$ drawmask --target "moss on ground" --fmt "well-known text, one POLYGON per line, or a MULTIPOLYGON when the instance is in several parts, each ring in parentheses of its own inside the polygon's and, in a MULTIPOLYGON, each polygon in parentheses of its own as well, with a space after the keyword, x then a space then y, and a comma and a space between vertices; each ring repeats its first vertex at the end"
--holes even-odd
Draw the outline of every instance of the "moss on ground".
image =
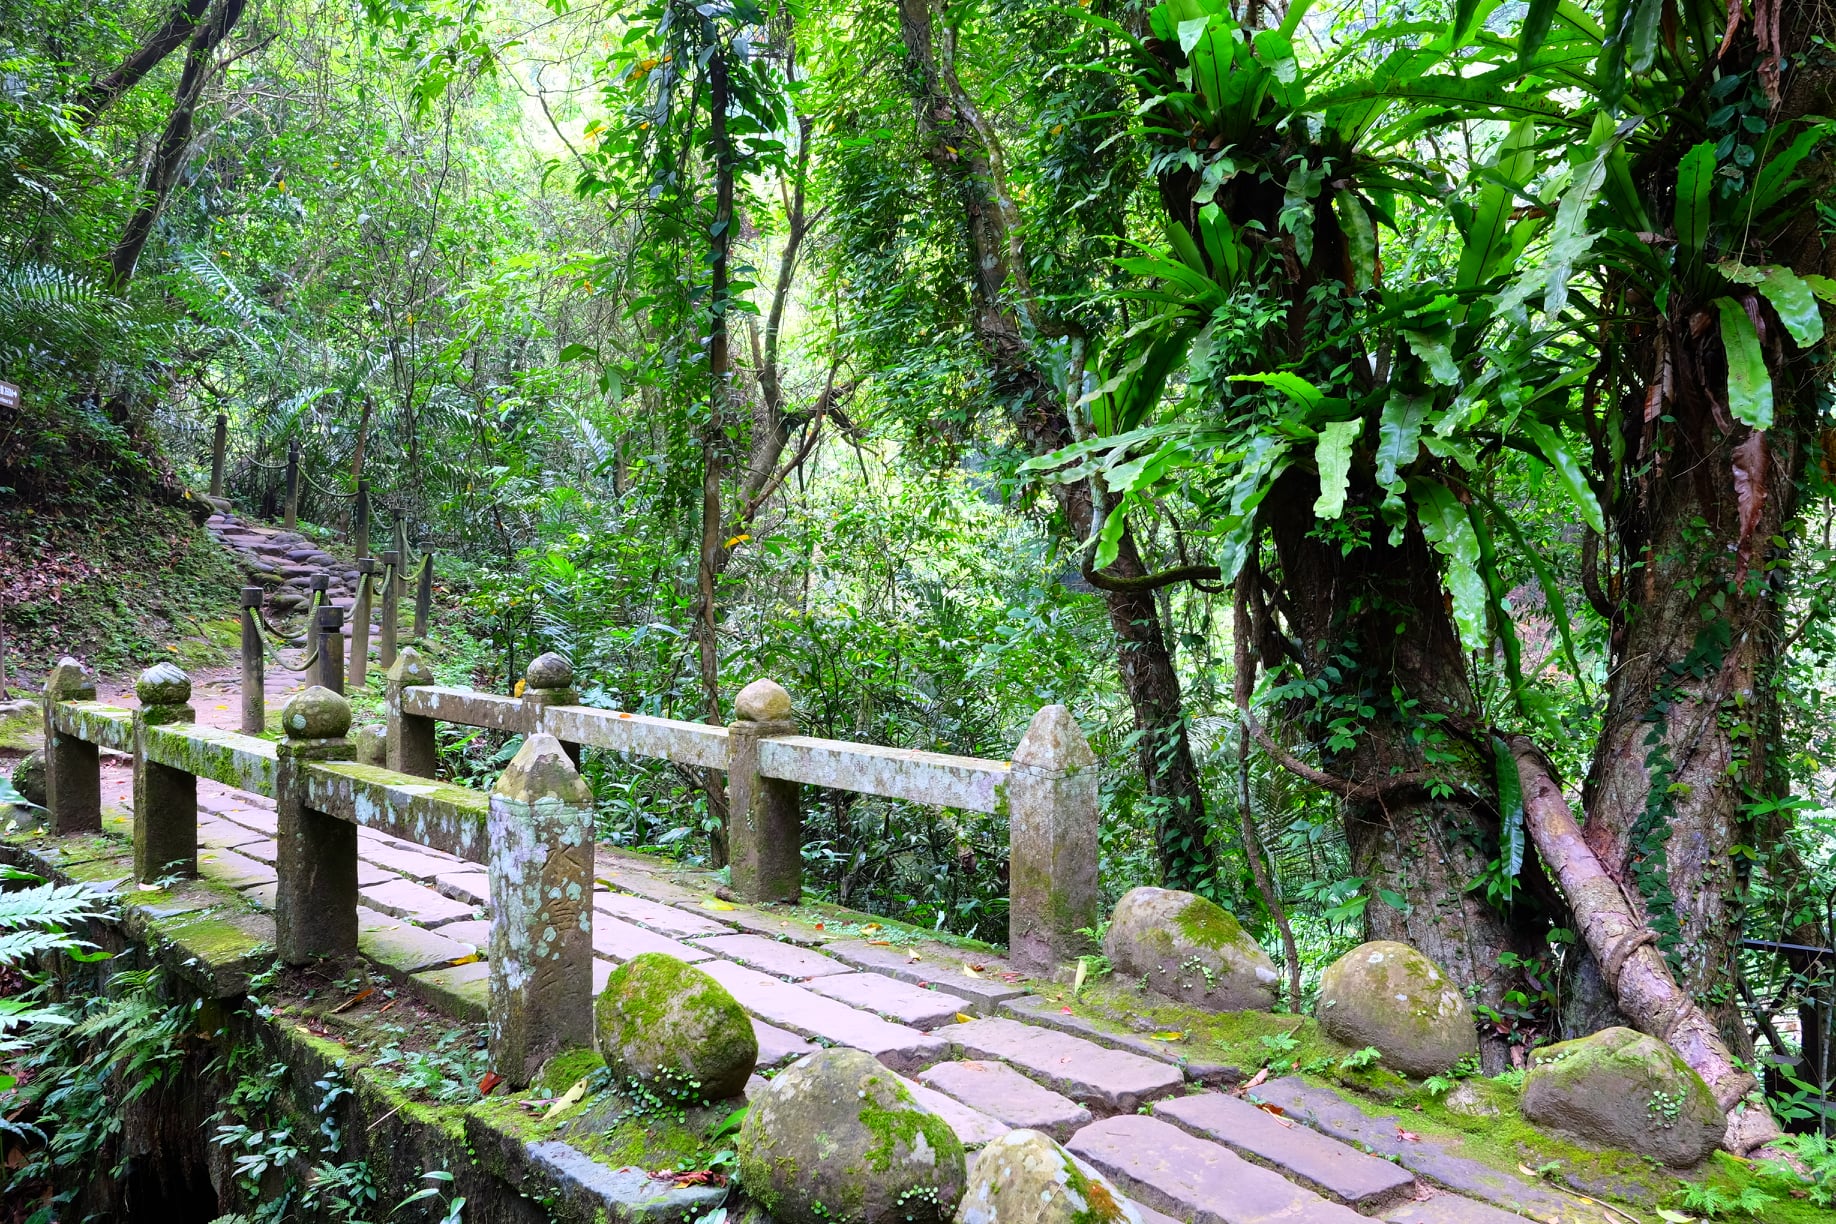
MULTIPOLYGON (((0 720, 0 754, 25 754, 43 748, 43 719, 35 710, 0 720)), ((31 696, 22 692, 16 696, 31 696)))

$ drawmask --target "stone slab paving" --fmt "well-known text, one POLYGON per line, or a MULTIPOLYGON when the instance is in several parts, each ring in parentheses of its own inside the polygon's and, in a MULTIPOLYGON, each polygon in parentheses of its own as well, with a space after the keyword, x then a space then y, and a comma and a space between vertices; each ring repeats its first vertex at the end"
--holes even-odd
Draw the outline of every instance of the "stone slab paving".
POLYGON ((264 838, 238 846, 236 852, 244 856, 273 867, 277 861, 278 853, 277 842, 271 838, 264 838))
POLYGON ((779 977, 800 980, 825 975, 851 972, 849 967, 831 958, 802 947, 753 934, 726 934, 718 936, 702 936, 692 940, 695 944, 721 957, 779 977))
POLYGON ((699 966, 729 990, 744 1009, 759 1018, 805 1037, 861 1049, 897 1071, 912 1072, 944 1058, 950 1046, 935 1036, 896 1024, 754 970, 723 960, 711 960, 699 966))
POLYGON ((1098 1121, 1076 1133, 1067 1148, 1105 1174, 1132 1198, 1194 1224, 1361 1224, 1367 1218, 1347 1207, 1330 1202, 1271 1171, 1249 1163, 1221 1145, 1199 1139, 1157 1118, 1126 1114, 1098 1121))
POLYGON ((914 1100, 941 1119, 956 1134, 966 1151, 979 1149, 1014 1128, 920 1082, 901 1078, 914 1100))
POLYGON ((377 840, 359 839, 359 857, 401 875, 424 881, 433 881, 441 874, 460 869, 463 861, 431 850, 406 849, 377 840))
POLYGON ((481 919, 471 919, 442 925, 439 929, 442 936, 473 946, 480 956, 485 956, 488 952, 490 925, 489 921, 481 919))
POLYGON ((812 978, 804 984, 812 991, 918 1029, 929 1029, 959 1020, 967 1011, 969 1002, 952 994, 902 982, 874 972, 849 972, 812 978))
POLYGON ((1143 1224, 1191 1224, 1187 1220, 1179 1219, 1156 1210, 1126 1196, 1123 1200, 1132 1206, 1141 1219, 1143 1224))
POLYGON ((220 810, 219 814, 226 820, 254 830, 273 838, 277 833, 277 818, 273 809, 253 806, 239 808, 228 808, 220 810))
POLYGON ((1218 1142, 1254 1162, 1274 1169, 1324 1196, 1370 1213, 1414 1196, 1415 1177, 1398 1165, 1366 1154, 1290 1120, 1276 1116, 1244 1100, 1219 1092, 1161 1100, 1153 1106, 1153 1114, 1196 1136, 1218 1142))
POLYGON ((646 928, 669 937, 680 939, 702 936, 730 934, 733 928, 714 919, 691 912, 679 906, 662 904, 634 894, 595 889, 593 907, 611 916, 646 928))
POLYGON ((1213 1086, 1231 1086, 1247 1078, 1242 1068, 1205 1060, 1192 1060, 1178 1040, 1156 1040, 1134 1034, 1114 1032, 1082 1016, 1077 1015, 1050 998, 1026 995, 1000 1002, 998 1011, 1026 1023, 1043 1025, 1115 1049, 1124 1050, 1180 1067, 1188 1079, 1213 1086))
POLYGON ((470 946, 417 926, 396 917, 359 905, 357 909, 359 950, 391 974, 402 977, 446 966, 474 955, 470 946))
POLYGON ((1040 1083, 1090 1108, 1094 1114, 1130 1113, 1149 1102, 1178 1090, 1186 1082, 1178 1068, 1125 1051, 1112 1050, 1070 1035, 997 1017, 946 1026, 934 1031, 933 1036, 947 1042, 962 1058, 1003 1061, 1040 1083))
POLYGON ((198 855, 199 873, 238 890, 276 882, 275 868, 230 850, 200 848, 198 855))
POLYGON ((454 922, 470 920, 476 918, 476 907, 449 898, 429 888, 398 877, 370 886, 360 888, 359 895, 365 905, 396 917, 411 920, 423 926, 433 928, 454 922))
POLYGON ((1385 1213, 1381 1218, 1391 1224, 1533 1224, 1525 1217, 1498 1209, 1458 1195, 1442 1194, 1420 1202, 1409 1203, 1385 1213))
POLYGON ((459 870, 440 873, 435 878, 435 886, 438 892, 457 901, 474 906, 489 906, 489 886, 487 873, 483 869, 473 870, 459 870))
POLYGON ((806 1038, 761 1021, 755 1017, 751 1019, 758 1046, 757 1067, 767 1069, 785 1065, 822 1048, 806 1038))
POLYGON ((660 953, 691 963, 713 960, 713 953, 662 936, 595 911, 593 915, 592 945, 595 954, 621 963, 643 953, 660 953))
POLYGON ((409 978, 409 986, 418 995, 443 1013, 462 1020, 482 1021, 487 1018, 489 999, 489 967, 481 961, 415 973, 409 978))
POLYGON ((1093 1119, 1089 1109, 1037 1083, 1003 1063, 979 1060, 941 1062, 919 1073, 921 1083, 1012 1128, 1039 1130, 1062 1143, 1093 1119))
POLYGON ((996 1003, 1025 994, 1025 985, 1005 980, 1006 966, 998 963, 991 966, 963 950, 927 947, 909 949, 863 940, 844 940, 824 944, 824 952, 856 968, 874 971, 919 986, 936 986, 964 998, 972 1005, 964 1010, 976 1015, 987 1013, 996 1003), (964 967, 977 964, 988 966, 972 975, 964 967))
POLYGON ((240 846, 265 840, 263 834, 253 829, 223 819, 207 819, 200 815, 197 836, 199 846, 220 849, 234 849, 240 846))
POLYGON ((1457 1153, 1449 1145, 1431 1138, 1402 1139, 1406 1128, 1396 1115, 1370 1117, 1329 1090, 1313 1087, 1296 1077, 1284 1077, 1258 1086, 1256 1096, 1283 1109, 1286 1115, 1342 1142, 1357 1145, 1378 1156, 1394 1159, 1426 1181, 1502 1208, 1544 1219, 1560 1219, 1565 1224, 1608 1224, 1614 1217, 1608 1212, 1544 1184, 1516 1176, 1457 1153))

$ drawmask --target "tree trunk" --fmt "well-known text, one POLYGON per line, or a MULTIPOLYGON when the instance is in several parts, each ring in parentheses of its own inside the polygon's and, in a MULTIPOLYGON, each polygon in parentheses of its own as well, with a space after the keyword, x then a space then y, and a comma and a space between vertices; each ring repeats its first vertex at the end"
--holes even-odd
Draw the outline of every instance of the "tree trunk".
MULTIPOLYGON (((1040 332, 1012 201, 1007 195, 998 142, 953 73, 952 32, 946 23, 935 32, 931 0, 898 0, 901 31, 915 86, 915 101, 927 159, 961 199, 974 266, 974 332, 989 361, 996 401, 1017 405, 1016 425, 1031 454, 1049 454, 1075 441, 1060 389, 1052 386, 1032 357, 1032 337, 1040 332)), ((1204 800, 1184 714, 1182 689, 1152 589, 1101 591, 1118 645, 1118 669, 1133 711, 1138 739, 1137 756, 1154 816, 1162 877, 1169 888, 1208 889, 1214 877, 1204 800)), ((1069 535, 1080 542, 1089 536, 1096 515, 1092 491, 1083 481, 1052 486, 1069 535)), ((1132 533, 1125 530, 1110 574, 1125 581, 1149 575, 1132 533)))
POLYGON ((94 124, 107 109, 192 36, 208 7, 208 0, 180 0, 173 7, 166 21, 139 48, 112 71, 96 79, 79 92, 72 105, 70 117, 87 129, 94 124))

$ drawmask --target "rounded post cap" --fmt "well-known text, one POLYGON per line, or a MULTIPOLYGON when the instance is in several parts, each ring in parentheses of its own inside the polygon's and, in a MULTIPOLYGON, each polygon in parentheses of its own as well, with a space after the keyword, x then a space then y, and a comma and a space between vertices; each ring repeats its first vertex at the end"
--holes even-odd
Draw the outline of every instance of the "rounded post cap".
POLYGON ((192 689, 191 681, 184 671, 169 661, 163 661, 144 670, 136 681, 135 691, 142 706, 165 705, 183 705, 190 700, 192 689))
POLYGON ((573 682, 574 674, 571 662, 565 657, 555 652, 546 652, 531 660, 526 669, 525 678, 526 689, 556 689, 568 687, 573 682))
POLYGON ((768 679, 759 679, 745 686, 735 698, 735 711, 740 720, 758 722, 788 720, 792 715, 791 697, 780 685, 768 679))
POLYGON ((48 696, 54 700, 90 700, 95 698, 97 693, 95 674, 82 662, 71 656, 63 656, 47 677, 45 689, 48 696))
POLYGON ((322 686, 312 686, 293 696, 283 708, 281 722, 284 733, 291 739, 334 739, 344 737, 352 724, 351 706, 346 698, 322 686))
POLYGON ((240 589, 240 606, 244 608, 256 608, 261 605, 265 593, 264 588, 257 586, 245 586, 240 589))
POLYGON ((1012 765, 1051 773, 1059 773, 1093 766, 1097 761, 1081 728, 1066 705, 1054 704, 1042 708, 1035 715, 1012 756, 1012 765))
POLYGON ((406 687, 433 684, 434 675, 414 647, 408 646, 399 651, 394 662, 387 671, 386 678, 392 683, 406 687))

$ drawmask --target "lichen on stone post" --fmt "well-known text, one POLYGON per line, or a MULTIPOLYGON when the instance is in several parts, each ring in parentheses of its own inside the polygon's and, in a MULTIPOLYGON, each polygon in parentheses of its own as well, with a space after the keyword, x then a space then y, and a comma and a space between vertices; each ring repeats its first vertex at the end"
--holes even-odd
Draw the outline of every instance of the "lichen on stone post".
POLYGON ((1015 751, 1005 793, 1010 839, 1009 958, 1031 969, 1049 969, 1086 951, 1087 938, 1077 932, 1094 928, 1100 915, 1098 876, 1098 822, 1096 760, 1077 722, 1063 705, 1050 705, 1037 712, 1015 751))
POLYGON ((433 685, 435 677, 412 646, 402 649, 386 673, 386 762, 388 768, 397 772, 423 777, 435 777, 437 757, 434 719, 403 713, 403 694, 407 688, 433 685))
POLYGON ((50 671, 45 684, 44 711, 46 794, 50 831, 59 837, 100 830, 100 753, 96 745, 57 730, 53 707, 60 702, 93 701, 98 697, 94 674, 76 659, 66 656, 50 671))
POLYGON ((728 727, 728 847, 731 887, 743 900, 797 903, 801 898, 801 790, 798 784, 759 775, 759 743, 766 738, 797 734, 789 693, 773 681, 761 679, 745 686, 735 698, 736 721, 728 727))
POLYGON ((489 951, 489 1051, 492 1068, 515 1088, 526 1086, 547 1058, 564 1049, 592 1046, 592 940, 593 795, 556 739, 541 731, 530 733, 491 793, 488 814, 489 875, 492 915, 489 951))
POLYGON ((347 737, 352 718, 350 705, 341 695, 316 685, 294 696, 281 711, 283 738, 276 747, 275 791, 277 824, 276 942, 283 962, 302 965, 322 956, 344 956, 355 952, 357 939, 357 826, 310 807, 306 801, 305 768, 315 762, 352 760, 355 750, 347 737))
POLYGON ((132 716, 135 878, 140 884, 151 884, 165 876, 194 877, 197 873, 197 787, 194 773, 148 760, 147 741, 150 728, 195 722, 195 712, 189 703, 193 686, 184 672, 171 662, 162 662, 143 671, 135 686, 139 705, 132 716))
MULTIPOLYGON (((529 713, 528 732, 547 731, 544 715, 548 707, 579 704, 579 695, 574 683, 574 672, 570 661, 558 653, 546 652, 533 659, 526 668, 522 698, 529 713)), ((580 744, 562 741, 562 748, 577 769, 580 764, 580 744)))

